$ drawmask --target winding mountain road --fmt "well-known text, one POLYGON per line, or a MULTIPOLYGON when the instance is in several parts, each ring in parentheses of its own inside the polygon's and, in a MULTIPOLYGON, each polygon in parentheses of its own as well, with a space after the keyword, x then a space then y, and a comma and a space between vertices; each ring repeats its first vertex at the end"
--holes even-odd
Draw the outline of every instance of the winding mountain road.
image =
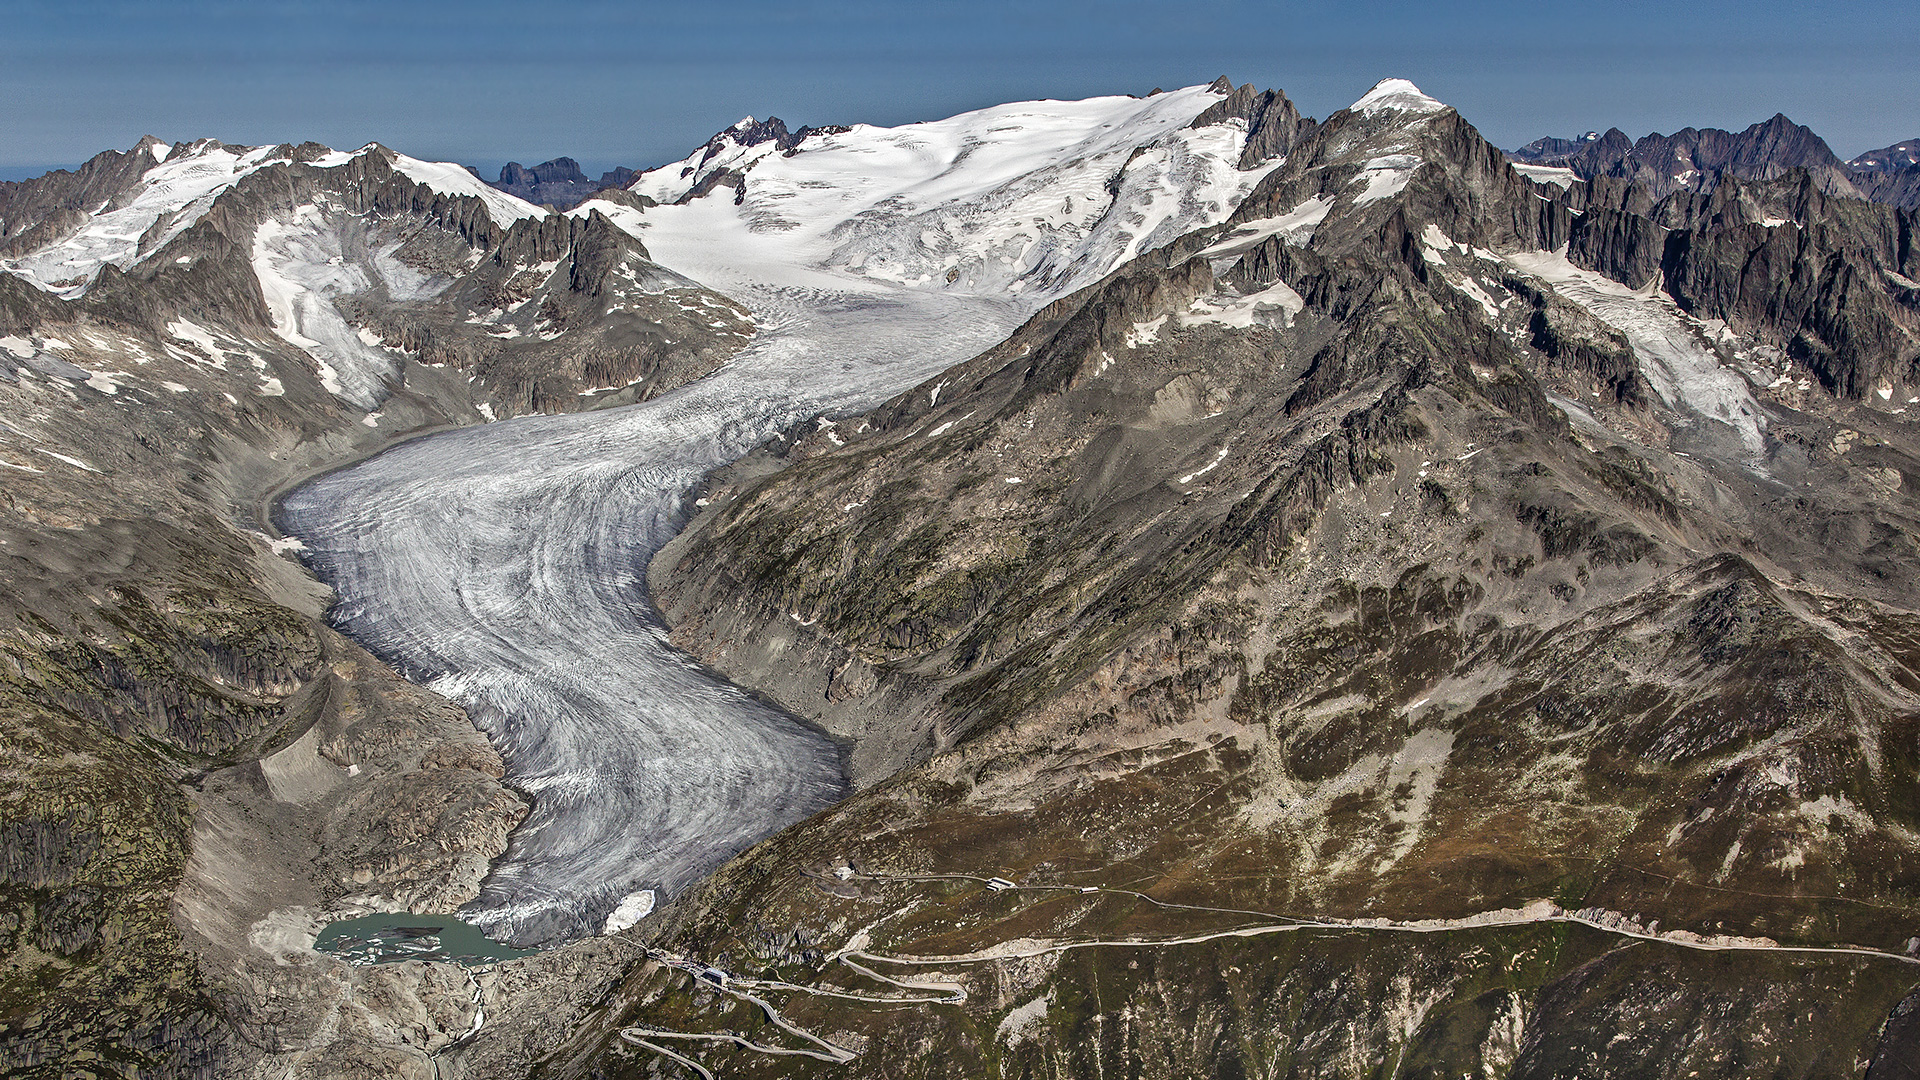
POLYGON ((767 1055, 802 1055, 843 1065, 859 1054, 795 1025, 776 1006, 751 991, 782 991, 804 996, 886 1005, 962 1005, 970 998, 964 985, 946 980, 903 981, 878 972, 854 959, 901 966, 946 968, 1024 960, 1082 949, 1110 947, 1174 947, 1226 939, 1311 931, 1407 933, 1429 934, 1546 923, 1577 924, 1620 937, 1695 950, 1846 957, 1855 960, 1884 960, 1920 967, 1920 956, 1862 947, 1783 946, 1764 939, 1707 939, 1694 934, 1644 930, 1616 913, 1594 909, 1568 913, 1548 901, 1461 918, 1402 921, 1373 918, 1351 920, 1301 918, 1235 908, 1165 902, 1128 888, 1008 884, 1005 879, 969 874, 912 874, 858 873, 851 876, 874 882, 966 881, 1005 892, 1124 896, 1168 910, 1257 916, 1277 921, 1183 935, 1064 940, 1019 939, 974 952, 936 957, 872 953, 864 946, 872 929, 912 908, 900 908, 860 931, 825 959, 882 983, 909 990, 933 991, 926 996, 866 995, 835 989, 747 977, 704 978, 705 963, 651 947, 645 951, 651 960, 687 972, 696 985, 754 1006, 777 1028, 821 1049, 772 1047, 733 1032, 683 1032, 636 1025, 619 1030, 621 1039, 677 1061, 709 1080, 716 1076, 704 1064, 658 1043, 662 1039, 726 1044, 767 1055))

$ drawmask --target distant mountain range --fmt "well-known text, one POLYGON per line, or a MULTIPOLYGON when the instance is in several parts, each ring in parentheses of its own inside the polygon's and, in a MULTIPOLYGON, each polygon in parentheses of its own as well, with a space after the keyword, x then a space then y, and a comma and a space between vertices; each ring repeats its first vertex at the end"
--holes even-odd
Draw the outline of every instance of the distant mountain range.
POLYGON ((1825 194, 1857 197, 1910 209, 1920 206, 1920 139, 1908 140, 1843 162, 1814 131, 1779 114, 1736 133, 1714 128, 1686 128, 1671 135, 1650 134, 1634 142, 1616 127, 1571 139, 1544 137, 1507 153, 1512 160, 1529 165, 1567 168, 1581 179, 1613 177, 1639 182, 1656 200, 1681 189, 1709 191, 1726 175, 1753 180, 1772 180, 1791 168, 1807 168, 1825 194))
POLYGON ((597 182, 588 178, 576 160, 564 156, 529 167, 510 161, 502 168, 498 181, 486 181, 490 186, 537 205, 551 206, 559 210, 570 209, 603 189, 627 187, 637 174, 631 168, 619 167, 602 174, 597 182))

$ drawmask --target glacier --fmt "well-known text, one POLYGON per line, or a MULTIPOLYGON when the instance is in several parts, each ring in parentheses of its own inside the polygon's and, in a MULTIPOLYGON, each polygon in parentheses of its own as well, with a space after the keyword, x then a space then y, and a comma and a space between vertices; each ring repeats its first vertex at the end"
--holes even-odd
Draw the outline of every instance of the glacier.
POLYGON ((337 594, 334 622, 405 673, 464 706, 504 755, 510 781, 534 806, 463 916, 517 945, 558 943, 637 920, 636 895, 670 897, 752 843, 833 803, 847 792, 843 750, 826 734, 737 688, 671 647, 645 588, 648 560, 686 521, 687 495, 704 475, 797 421, 865 410, 994 344, 1045 303, 1098 279, 1145 249, 1224 219, 1270 165, 1239 170, 1244 122, 1188 127, 1222 92, 1199 86, 1152 97, 1018 103, 899 129, 859 127, 806 142, 795 154, 742 155, 741 187, 680 202, 681 165, 641 175, 632 188, 666 205, 608 215, 642 238, 656 259, 745 304, 761 328, 752 344, 717 373, 648 402, 607 411, 510 419, 423 437, 312 481, 282 499, 275 520, 337 594))

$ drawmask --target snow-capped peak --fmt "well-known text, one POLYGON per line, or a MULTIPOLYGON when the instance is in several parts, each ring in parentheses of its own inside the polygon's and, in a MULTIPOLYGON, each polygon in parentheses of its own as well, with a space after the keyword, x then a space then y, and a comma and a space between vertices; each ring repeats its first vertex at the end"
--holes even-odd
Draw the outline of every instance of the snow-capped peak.
POLYGON ((1410 80, 1389 77, 1380 81, 1365 95, 1353 104, 1350 109, 1370 116, 1386 111, 1398 111, 1416 113, 1433 113, 1449 108, 1443 103, 1426 95, 1410 80))
POLYGON ((94 213, 80 228, 63 239, 15 259, 6 268, 48 290, 69 297, 82 293, 102 266, 110 263, 123 270, 198 221, 218 195, 247 175, 278 160, 272 147, 232 147, 207 138, 175 149, 155 139, 142 143, 155 162, 144 171, 134 189, 94 213))
POLYGON ((758 121, 753 115, 748 115, 734 124, 729 130, 742 130, 753 127, 758 121))

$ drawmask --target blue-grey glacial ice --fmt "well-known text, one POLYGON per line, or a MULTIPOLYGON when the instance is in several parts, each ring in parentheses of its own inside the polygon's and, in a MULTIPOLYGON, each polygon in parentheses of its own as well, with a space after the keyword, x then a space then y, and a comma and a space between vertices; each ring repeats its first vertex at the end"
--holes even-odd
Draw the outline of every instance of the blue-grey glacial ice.
POLYGON ((735 688, 670 646, 646 596, 645 566, 683 521, 682 497, 709 469, 738 457, 784 426, 811 416, 874 404, 1004 334, 1021 312, 976 301, 903 304, 870 297, 768 339, 715 376, 642 405, 606 412, 516 419, 424 437, 316 480, 281 501, 280 528, 306 542, 311 565, 336 589, 335 624, 414 679, 463 704, 509 762, 509 781, 533 799, 533 809, 466 915, 495 936, 522 945, 595 933, 624 896, 646 888, 668 896, 749 844, 830 804, 846 792, 841 750, 826 735, 735 688), (918 358, 873 354, 876 321, 916 342, 918 358))
POLYGON ((707 155, 645 175, 633 186, 662 204, 644 211, 591 203, 640 236, 658 261, 748 305, 762 328, 752 345, 715 375, 646 403, 606 412, 521 418, 424 437, 307 484, 282 500, 278 522, 336 591, 335 623, 408 675, 463 705, 504 755, 510 782, 533 798, 533 809, 464 915, 497 937, 519 944, 556 942, 609 929, 609 913, 646 911, 636 893, 673 894, 748 845, 827 806, 846 792, 842 751, 824 734, 741 691, 673 649, 646 596, 646 564, 686 519, 682 500, 703 475, 799 420, 866 409, 995 343, 1046 302, 1100 278, 1130 257, 1225 216, 1265 170, 1238 170, 1245 123, 1187 127, 1221 92, 1201 86, 1150 98, 1022 103, 898 129, 853 128, 789 156, 754 153, 740 197, 674 203, 707 155))

